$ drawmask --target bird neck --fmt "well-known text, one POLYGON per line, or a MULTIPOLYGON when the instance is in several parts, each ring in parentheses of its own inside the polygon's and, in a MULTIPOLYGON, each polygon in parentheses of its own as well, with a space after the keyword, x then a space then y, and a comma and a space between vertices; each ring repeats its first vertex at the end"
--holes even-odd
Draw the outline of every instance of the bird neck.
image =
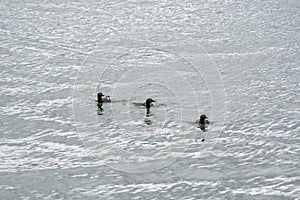
POLYGON ((149 106, 146 107, 147 113, 145 114, 149 115, 150 113, 150 106, 148 107, 149 106))

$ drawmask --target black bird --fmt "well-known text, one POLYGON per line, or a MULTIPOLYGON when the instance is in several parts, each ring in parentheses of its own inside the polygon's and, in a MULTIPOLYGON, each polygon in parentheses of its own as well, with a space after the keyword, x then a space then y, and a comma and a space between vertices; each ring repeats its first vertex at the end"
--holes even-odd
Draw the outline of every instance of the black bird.
POLYGON ((105 96, 101 93, 98 93, 97 96, 97 106, 99 109, 99 111, 103 111, 102 104, 103 104, 103 100, 102 97, 105 96))
POLYGON ((103 103, 103 99, 101 98, 104 96, 101 92, 97 94, 97 102, 99 103, 103 103))
POLYGON ((155 102, 156 102, 156 101, 150 98, 146 99, 146 102, 144 104, 146 107, 147 111, 147 115, 150 114, 150 108, 152 104, 150 103, 155 102))
POLYGON ((111 103, 112 102, 110 96, 107 96, 103 95, 101 92, 97 94, 97 102, 100 103, 111 103))
POLYGON ((209 123, 208 118, 206 115, 202 114, 200 117, 198 124, 199 124, 199 128, 203 131, 206 131, 206 129, 209 123))

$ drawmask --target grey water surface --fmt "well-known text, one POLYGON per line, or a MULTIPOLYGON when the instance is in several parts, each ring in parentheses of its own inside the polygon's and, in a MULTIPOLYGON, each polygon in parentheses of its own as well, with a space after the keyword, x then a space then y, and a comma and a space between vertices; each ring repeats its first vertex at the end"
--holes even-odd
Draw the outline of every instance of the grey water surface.
POLYGON ((0 200, 24 199, 181 199, 187 200, 208 199, 300 199, 300 55, 300 2, 296 0, 277 1, 265 0, 246 1, 242 0, 133 1, 98 1, 94 0, 80 1, 53 0, 36 1, 2 0, 0 4, 0 125, 0 200), (121 102, 103 105, 104 111, 99 114, 95 101, 96 93, 100 91, 121 102), (207 132, 200 131, 194 123, 203 112, 212 120, 207 132), (157 100, 151 108, 151 116, 146 116, 146 109, 133 103, 143 102, 150 97, 157 100))

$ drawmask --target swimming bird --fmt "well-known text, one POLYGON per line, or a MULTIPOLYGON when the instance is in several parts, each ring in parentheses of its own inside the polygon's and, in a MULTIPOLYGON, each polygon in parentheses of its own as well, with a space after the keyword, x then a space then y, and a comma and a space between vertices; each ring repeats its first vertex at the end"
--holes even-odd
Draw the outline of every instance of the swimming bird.
POLYGON ((146 100, 144 104, 144 106, 146 106, 147 111, 147 115, 151 114, 150 113, 150 108, 152 104, 152 102, 156 102, 156 101, 150 98, 146 99, 146 100))
POLYGON ((206 131, 206 129, 209 123, 208 117, 206 115, 202 114, 200 117, 199 121, 198 122, 199 127, 202 131, 206 131))
POLYGON ((131 103, 135 105, 136 106, 140 106, 138 107, 145 106, 147 110, 147 111, 146 115, 149 116, 150 114, 150 107, 153 105, 152 102, 157 102, 151 98, 148 98, 144 103, 138 102, 133 102, 131 103))
POLYGON ((104 96, 101 92, 97 94, 97 102, 99 103, 103 103, 102 96, 104 96))
POLYGON ((102 97, 104 96, 101 92, 97 94, 97 106, 99 109, 99 111, 103 111, 102 104, 103 104, 103 100, 102 97))
POLYGON ((101 92, 97 94, 97 102, 100 103, 111 103, 111 99, 110 96, 107 96, 103 95, 101 92))

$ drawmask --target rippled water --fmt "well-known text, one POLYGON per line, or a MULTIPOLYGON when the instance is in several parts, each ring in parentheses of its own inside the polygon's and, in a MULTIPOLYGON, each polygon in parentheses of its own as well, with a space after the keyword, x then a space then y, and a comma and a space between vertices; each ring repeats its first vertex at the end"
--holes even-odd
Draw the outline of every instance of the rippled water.
POLYGON ((279 1, 234 1, 230 0, 216 1, 117 1, 103 2, 90 0, 86 1, 1 1, 0 6, 0 63, 1 67, 0 92, 1 96, 0 105, 1 138, 0 143, 0 199, 300 199, 300 154, 299 49, 299 2, 295 0, 279 1), (99 116, 94 99, 99 91, 123 102, 103 105, 104 111, 99 116), (201 113, 207 114, 212 122, 206 133, 201 132, 193 123, 201 113), (152 115, 147 117, 144 107, 135 106, 132 102, 142 102, 149 97, 157 100, 151 110, 152 115), (144 120, 152 120, 148 125, 144 120))

